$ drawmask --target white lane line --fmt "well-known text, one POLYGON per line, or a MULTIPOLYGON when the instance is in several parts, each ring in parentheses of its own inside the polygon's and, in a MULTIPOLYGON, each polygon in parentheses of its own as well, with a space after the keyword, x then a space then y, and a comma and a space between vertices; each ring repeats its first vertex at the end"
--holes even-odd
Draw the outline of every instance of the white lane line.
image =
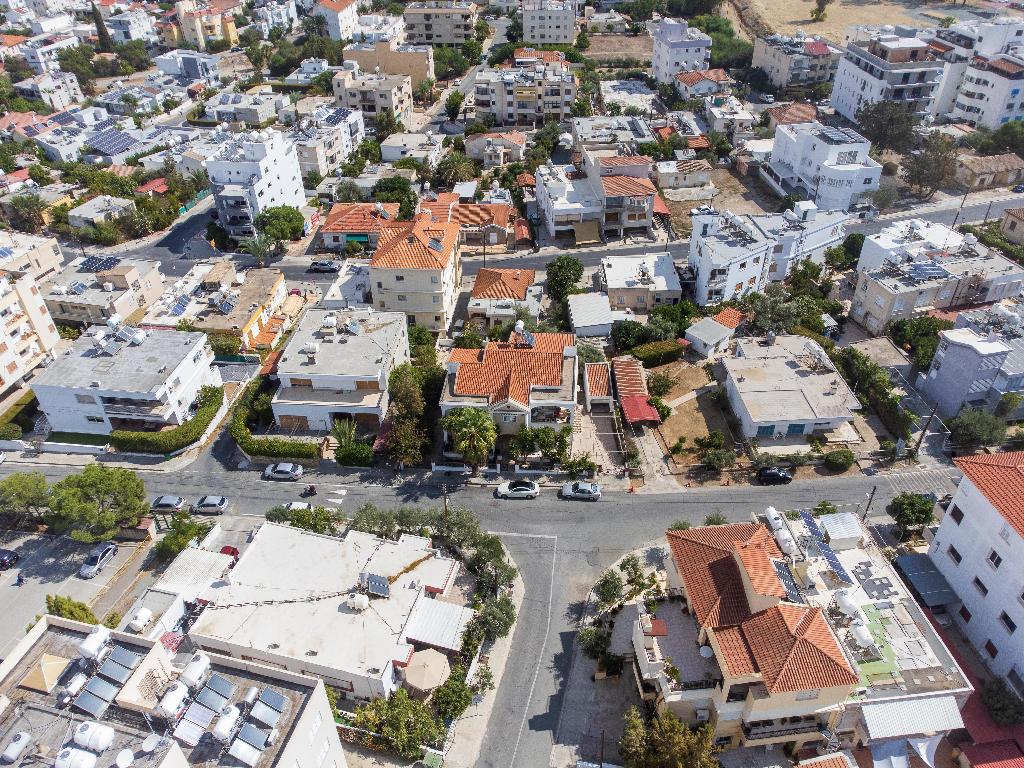
POLYGON ((500 531, 489 531, 490 534, 500 536, 545 539, 557 541, 558 536, 554 535, 530 534, 514 532, 500 531))
POLYGON ((344 499, 342 498, 328 498, 328 501, 336 504, 340 505, 344 503, 344 499))

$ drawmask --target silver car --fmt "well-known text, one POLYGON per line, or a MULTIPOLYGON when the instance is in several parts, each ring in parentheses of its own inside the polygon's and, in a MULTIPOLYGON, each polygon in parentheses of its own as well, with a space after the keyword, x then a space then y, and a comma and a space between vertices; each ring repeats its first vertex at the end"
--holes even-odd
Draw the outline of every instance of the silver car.
POLYGON ((496 495, 502 499, 537 499, 540 489, 538 483, 527 480, 515 480, 498 485, 496 491, 496 495))
POLYGON ((114 556, 118 550, 117 545, 112 542, 103 542, 96 547, 87 557, 85 563, 80 567, 79 576, 84 579, 91 579, 98 575, 114 556))
POLYGON ((302 477, 303 473, 303 467, 298 464, 286 462, 272 464, 263 471, 263 478, 267 480, 272 480, 295 481, 302 477))
POLYGON ((223 496, 215 496, 209 495, 200 497, 197 501, 191 508, 192 514, 216 515, 220 515, 227 511, 230 502, 228 498, 223 496))
POLYGON ((559 495, 564 499, 571 499, 597 501, 601 498, 601 490, 599 484, 579 481, 578 481, 576 482, 566 483, 560 490, 559 495))
POLYGON ((186 507, 186 502, 184 498, 180 496, 170 495, 163 495, 155 498, 151 506, 151 511, 161 513, 173 514, 181 511, 186 507))

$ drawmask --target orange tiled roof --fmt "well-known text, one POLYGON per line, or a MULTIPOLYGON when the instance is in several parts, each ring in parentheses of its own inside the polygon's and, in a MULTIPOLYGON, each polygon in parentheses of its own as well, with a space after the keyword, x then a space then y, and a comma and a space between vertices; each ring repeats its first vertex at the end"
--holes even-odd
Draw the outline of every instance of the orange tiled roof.
POLYGON ((649 179, 618 175, 601 176, 602 185, 605 195, 610 196, 644 197, 656 194, 657 189, 649 179))
POLYGON ((120 178, 127 178, 133 175, 139 169, 136 167, 117 164, 115 164, 102 168, 104 171, 120 178))
POLYGON ((710 140, 702 134, 695 136, 684 136, 687 140, 687 147, 696 151, 711 149, 710 140))
POLYGON ((973 768, 1024 768, 1024 751, 1014 739, 1006 739, 998 741, 963 746, 962 750, 973 768))
POLYGON ((318 5, 336 13, 340 13, 349 7, 354 4, 355 0, 319 0, 318 5))
POLYGON ((382 203, 381 205, 386 217, 381 217, 376 208, 377 203, 336 203, 332 207, 322 228, 322 232, 355 233, 377 232, 386 224, 394 222, 398 215, 400 207, 399 203, 382 203))
POLYGON ((585 366, 585 374, 587 378, 588 390, 591 397, 611 397, 609 370, 608 363, 587 363, 585 366))
POLYGON ((0 47, 11 47, 16 46, 28 40, 29 38, 24 36, 12 34, 2 34, 0 37, 0 47))
POLYGON ((152 192, 160 194, 165 193, 169 188, 166 178, 162 177, 158 177, 137 187, 135 191, 136 194, 146 194, 152 192))
POLYGON ((928 41, 928 45, 941 53, 945 53, 953 50, 953 46, 937 39, 933 39, 928 41))
POLYGON ((734 544, 737 556, 755 592, 761 596, 783 598, 787 595, 771 559, 779 557, 779 549, 767 528, 761 527, 746 541, 734 544))
POLYGON ((536 182, 535 177, 531 174, 523 172, 516 177, 516 184, 521 187, 536 187, 536 182))
POLYGON ((666 141, 676 132, 675 128, 668 126, 653 128, 653 133, 662 141, 666 141))
POLYGON ((508 204, 465 203, 439 199, 432 202, 422 202, 420 206, 421 211, 427 212, 436 221, 457 223, 462 228, 474 228, 489 225, 497 226, 505 229, 509 228, 514 209, 508 204))
POLYGON ((456 395, 486 396, 490 404, 512 401, 528 407, 530 390, 535 386, 555 387, 562 384, 563 357, 565 348, 575 344, 575 335, 563 333, 536 333, 534 347, 526 347, 515 335, 507 342, 489 342, 483 350, 452 350, 463 354, 452 355, 449 359, 460 364, 455 376, 453 390, 456 395))
POLYGON ((604 157, 599 159, 600 165, 604 167, 613 167, 639 165, 650 165, 652 162, 652 158, 644 155, 639 155, 635 156, 626 156, 604 157))
POLYGON ((1007 209, 1003 212, 1007 215, 1020 219, 1024 218, 1024 208, 1010 208, 1012 209, 1007 209))
POLYGON ((704 71, 700 70, 680 72, 676 77, 676 79, 691 87, 702 81, 708 81, 718 83, 727 83, 732 82, 732 79, 725 70, 718 68, 704 71))
POLYGON ((518 58, 527 59, 525 58, 537 59, 546 63, 561 62, 565 60, 565 55, 562 51, 544 50, 539 50, 529 47, 525 47, 514 50, 514 58, 518 58))
POLYGON ((724 309, 712 317, 714 321, 727 328, 736 329, 746 320, 746 314, 734 308, 729 307, 724 309))
POLYGON ((627 356, 612 359, 612 367, 617 395, 620 398, 632 396, 648 397, 648 392, 642 366, 635 358, 627 356))
POLYGON ((420 214, 415 220, 408 222, 397 222, 381 227, 378 247, 371 260, 371 268, 444 270, 448 264, 457 247, 461 229, 457 223, 433 221, 429 214, 420 214))
POLYGON ((505 140, 522 147, 526 147, 526 136, 522 132, 516 131, 510 131, 506 132, 495 132, 478 134, 469 138, 476 139, 480 139, 505 140))
POLYGON ((777 106, 766 110, 771 116, 777 124, 784 125, 817 121, 817 108, 812 104, 801 102, 795 102, 790 104, 777 106))
POLYGON ((477 298, 525 300, 528 288, 535 283, 536 271, 531 269, 503 269, 481 268, 477 274, 471 298, 477 298))
POLYGON ((953 460, 955 464, 1018 533, 1024 537, 1024 452, 1017 451, 997 454, 960 457, 953 460))
POLYGON ((724 664, 730 677, 737 677, 756 674, 758 669, 742 630, 737 626, 714 629, 714 635, 721 653, 721 660, 724 664))

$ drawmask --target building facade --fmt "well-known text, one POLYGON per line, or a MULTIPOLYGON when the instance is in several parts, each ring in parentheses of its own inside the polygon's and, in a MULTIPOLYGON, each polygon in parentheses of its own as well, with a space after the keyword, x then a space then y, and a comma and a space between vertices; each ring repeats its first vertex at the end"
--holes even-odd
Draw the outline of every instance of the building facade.
POLYGON ((44 297, 50 314, 60 323, 79 327, 102 323, 115 316, 126 318, 154 303, 163 291, 163 279, 158 262, 111 257, 103 259, 98 257, 86 258, 80 257, 73 260, 55 276, 44 297))
POLYGON ((336 74, 332 80, 332 87, 337 105, 354 110, 361 110, 370 121, 375 120, 377 114, 387 110, 393 113, 403 126, 412 126, 412 83, 410 75, 370 74, 360 74, 358 65, 353 61, 353 69, 347 69, 336 74))
POLYGON ((327 35, 333 40, 343 40, 352 38, 358 24, 358 4, 353 0, 318 0, 313 7, 312 13, 325 19, 327 35))
POLYGON ((521 17, 523 29, 523 41, 532 44, 574 44, 576 39, 576 30, 577 8, 575 0, 523 0, 521 7, 521 17))
POLYGON ((55 324, 43 299, 43 295, 33 275, 28 272, 10 271, 0 278, 0 320, 3 324, 2 341, 0 345, 0 391, 6 392, 12 387, 23 382, 24 378, 49 356, 53 354, 59 339, 55 324))
POLYGON ((345 47, 344 52, 345 60, 356 62, 362 72, 374 72, 378 70, 383 73, 408 75, 411 79, 411 87, 414 89, 426 80, 435 80, 433 47, 429 45, 415 45, 400 42, 400 37, 396 36, 388 39, 354 43, 345 47))
POLYGON ((477 5, 465 0, 417 0, 406 5, 403 15, 406 27, 406 38, 409 43, 418 44, 460 46, 475 37, 475 27, 479 18, 477 5))
POLYGON ((834 80, 843 51, 820 36, 790 36, 774 34, 755 39, 752 66, 760 68, 766 73, 770 82, 778 88, 796 87, 830 82, 834 80))
POLYGON ((570 117, 573 103, 577 95, 578 80, 562 58, 536 65, 501 69, 483 68, 477 72, 474 95, 477 115, 491 115, 497 125, 533 126, 555 118, 562 120, 570 117))
POLYGON ((295 148, 301 173, 304 179, 311 174, 322 178, 331 174, 350 157, 353 151, 363 141, 364 135, 363 115, 361 111, 335 108, 316 112, 312 117, 300 121, 288 135, 295 148))
POLYGON ((153 17, 148 13, 142 10, 133 10, 111 16, 104 22, 114 42, 123 44, 134 41, 142 41, 148 44, 157 42, 158 38, 153 17))
POLYGON ((82 101, 84 97, 75 74, 54 70, 21 81, 13 85, 15 92, 30 99, 34 99, 44 102, 55 111, 62 111, 82 101))
POLYGON ((679 72, 695 70, 708 69, 710 64, 711 37, 700 30, 690 27, 686 21, 666 18, 658 22, 652 29, 653 42, 652 65, 653 75, 659 84, 671 84, 679 72))

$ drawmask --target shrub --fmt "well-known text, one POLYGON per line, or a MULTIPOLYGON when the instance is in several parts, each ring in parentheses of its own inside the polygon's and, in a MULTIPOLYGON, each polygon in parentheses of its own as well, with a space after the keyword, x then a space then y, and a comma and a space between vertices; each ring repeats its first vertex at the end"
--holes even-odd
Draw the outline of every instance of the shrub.
POLYGON ((660 418, 663 422, 671 416, 673 410, 659 397, 651 397, 648 402, 657 410, 660 418))
POLYGON ((882 165, 882 174, 888 176, 894 176, 898 173, 899 167, 897 163, 893 161, 885 161, 882 165))
POLYGON ((340 465, 344 466, 367 467, 371 465, 373 458, 373 450, 371 445, 356 442, 348 445, 339 446, 335 453, 335 459, 340 465))
POLYGON ((711 526, 724 525, 729 522, 727 517, 720 512, 717 511, 706 516, 704 523, 705 526, 711 526))
POLYGON ((592 659, 597 659, 607 652, 610 646, 611 636, 607 630, 597 627, 592 626, 581 629, 578 633, 577 638, 582 652, 588 657, 592 659))
POLYGON ((207 386, 201 389, 196 400, 197 409, 193 416, 185 423, 171 429, 158 432, 146 432, 119 430, 112 431, 109 442, 119 450, 129 452, 164 454, 175 452, 197 442, 203 435, 217 414, 223 402, 224 394, 223 388, 207 386))
POLYGON ((661 373, 652 373, 647 380, 647 387, 648 391, 652 396, 660 398, 665 396, 671 389, 673 385, 673 381, 668 375, 661 373))
POLYGON ((853 465, 856 459, 854 453, 848 449, 840 449, 829 452, 825 455, 824 460, 825 465, 829 470, 838 472, 845 471, 853 465))
POLYGON ((571 478, 576 478, 586 474, 595 472, 597 468, 596 464, 591 458, 589 454, 581 454, 581 455, 570 458, 561 463, 562 470, 569 474, 571 478))
POLYGON ((1017 725, 1024 722, 1024 702, 1011 691, 1004 680, 999 677, 984 684, 982 690, 982 701, 994 721, 1000 725, 1009 726, 1017 725))
POLYGON ((630 351, 645 367, 649 368, 675 361, 682 357, 685 348, 674 340, 666 340, 641 344, 630 351))
POLYGON ((735 455, 733 451, 725 449, 717 449, 706 452, 703 456, 702 461, 703 465, 713 470, 718 472, 735 464, 735 455))
POLYGON ((0 425, 0 440, 17 440, 21 439, 23 433, 22 429, 18 424, 11 422, 0 425))
POLYGON ((229 427, 229 433, 243 451, 250 456, 299 460, 307 459, 311 460, 319 457, 319 445, 314 442, 279 438, 257 437, 252 434, 247 422, 251 413, 253 400, 258 396, 263 385, 263 379, 257 379, 248 386, 236 405, 229 427))

